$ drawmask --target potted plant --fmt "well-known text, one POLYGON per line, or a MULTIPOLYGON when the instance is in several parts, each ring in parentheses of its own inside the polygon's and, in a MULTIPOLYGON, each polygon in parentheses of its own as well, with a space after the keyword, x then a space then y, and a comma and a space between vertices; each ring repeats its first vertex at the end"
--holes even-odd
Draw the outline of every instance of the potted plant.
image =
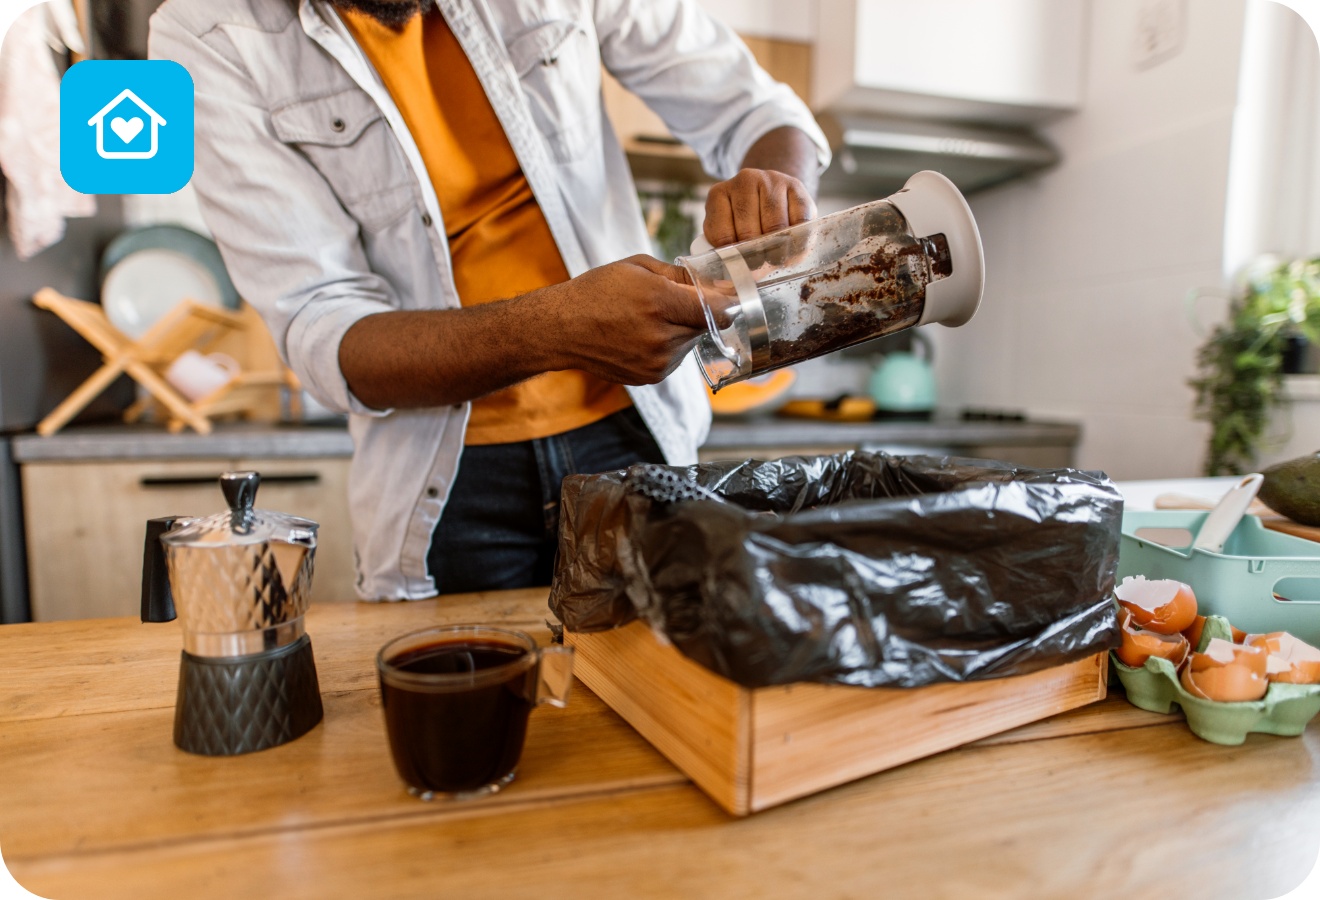
POLYGON ((1283 402, 1284 358, 1292 338, 1299 337, 1320 345, 1320 257, 1285 262, 1267 258, 1249 269, 1231 303, 1227 321, 1216 327, 1198 352, 1198 376, 1190 382, 1196 391, 1196 416, 1212 424, 1205 469, 1206 475, 1241 474, 1254 469, 1257 446, 1268 423, 1271 410, 1283 402))

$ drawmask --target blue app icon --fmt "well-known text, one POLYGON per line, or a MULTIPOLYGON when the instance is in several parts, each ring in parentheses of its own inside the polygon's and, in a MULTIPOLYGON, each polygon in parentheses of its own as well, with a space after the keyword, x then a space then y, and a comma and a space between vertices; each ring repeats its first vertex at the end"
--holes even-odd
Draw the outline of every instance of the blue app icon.
POLYGON ((61 174, 72 189, 87 194, 168 194, 184 188, 191 178, 194 164, 194 85, 186 69, 173 61, 91 61, 78 62, 65 73, 61 85, 60 134, 61 174))

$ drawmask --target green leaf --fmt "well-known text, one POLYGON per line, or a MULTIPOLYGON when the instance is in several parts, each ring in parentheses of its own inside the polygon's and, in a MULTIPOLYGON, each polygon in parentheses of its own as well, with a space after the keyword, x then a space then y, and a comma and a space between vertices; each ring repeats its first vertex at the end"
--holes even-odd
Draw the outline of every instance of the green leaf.
POLYGON ((1282 359, 1285 342, 1290 335, 1299 334, 1320 344, 1320 257, 1281 263, 1267 276, 1256 281, 1231 302, 1227 322, 1216 327, 1197 353, 1198 374, 1188 384, 1196 390, 1195 416, 1212 424, 1205 467, 1206 475, 1241 474, 1255 468, 1257 445, 1268 424, 1270 411, 1282 402, 1282 359))

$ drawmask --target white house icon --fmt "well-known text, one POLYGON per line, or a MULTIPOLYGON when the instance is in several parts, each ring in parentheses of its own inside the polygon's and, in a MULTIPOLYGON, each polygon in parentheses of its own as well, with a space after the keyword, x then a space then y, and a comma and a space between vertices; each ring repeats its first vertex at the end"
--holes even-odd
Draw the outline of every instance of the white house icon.
MULTIPOLYGON (((104 159, 149 159, 154 157, 158 150, 158 127, 167 124, 166 120, 157 113, 130 90, 125 89, 88 121, 89 126, 95 125, 97 132, 97 152, 104 159), (151 140, 150 149, 146 151, 106 151, 104 141, 105 117, 125 99, 129 99, 143 111, 151 119, 151 140)), ((110 121, 110 128, 125 144, 129 144, 143 130, 143 123, 140 117, 135 116, 131 118, 116 117, 110 121)))

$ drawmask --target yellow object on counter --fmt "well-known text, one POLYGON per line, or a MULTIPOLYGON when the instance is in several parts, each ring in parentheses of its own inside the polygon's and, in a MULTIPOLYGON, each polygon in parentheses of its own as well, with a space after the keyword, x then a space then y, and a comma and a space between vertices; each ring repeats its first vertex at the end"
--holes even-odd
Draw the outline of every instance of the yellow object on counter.
POLYGON ((874 401, 869 398, 860 396, 846 396, 833 400, 792 400, 779 410, 779 414, 783 416, 835 422, 867 422, 873 419, 876 410, 874 401))
POLYGON ((717 394, 707 389, 714 415, 740 415, 769 407, 786 395, 796 381, 796 373, 783 369, 726 386, 717 394))

